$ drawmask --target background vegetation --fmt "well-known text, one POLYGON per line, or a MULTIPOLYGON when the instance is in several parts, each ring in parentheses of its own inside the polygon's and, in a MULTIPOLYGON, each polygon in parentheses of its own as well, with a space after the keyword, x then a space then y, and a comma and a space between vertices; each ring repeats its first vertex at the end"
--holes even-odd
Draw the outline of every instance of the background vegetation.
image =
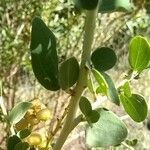
MULTIPOLYGON (((67 106, 66 95, 62 92, 53 94, 40 86, 35 79, 31 70, 29 46, 30 42, 30 34, 31 22, 34 16, 41 16, 48 26, 55 34, 58 40, 58 50, 61 57, 60 62, 66 58, 73 55, 79 58, 82 44, 82 32, 85 15, 77 8, 75 8, 71 0, 1 0, 0 3, 0 66, 0 79, 2 82, 2 91, 8 111, 19 101, 24 101, 33 99, 37 97, 53 111, 54 116, 50 123, 52 125, 60 114, 62 109, 67 106)), ((103 46, 108 46, 116 50, 119 59, 115 69, 110 72, 117 83, 124 75, 122 74, 126 69, 128 64, 126 60, 129 41, 135 35, 140 34, 150 39, 150 1, 147 0, 144 8, 139 9, 135 15, 123 13, 99 14, 96 31, 94 47, 103 46)), ((147 126, 149 119, 143 124, 139 124, 135 125, 135 123, 125 116, 125 121, 129 122, 131 131, 129 135, 131 139, 138 138, 139 142, 135 149, 144 150, 150 149, 149 141, 150 137, 149 130, 147 126)), ((67 143, 65 149, 86 149, 84 144, 84 134, 82 131, 82 127, 79 127, 73 134, 67 143), (74 142, 79 143, 71 147, 74 142)), ((140 87, 136 82, 132 85, 136 89, 140 90, 141 94, 145 95, 150 107, 149 97, 150 99, 150 87, 149 89, 150 81, 149 72, 146 70, 140 82, 140 87)), ((0 125, 2 129, 1 131, 0 144, 1 149, 5 149, 6 138, 8 135, 5 123, 3 123, 3 117, 1 114, 1 121, 0 125)), ((121 117, 124 113, 117 107, 117 112, 121 117)), ((106 104, 113 109, 114 105, 106 104)))

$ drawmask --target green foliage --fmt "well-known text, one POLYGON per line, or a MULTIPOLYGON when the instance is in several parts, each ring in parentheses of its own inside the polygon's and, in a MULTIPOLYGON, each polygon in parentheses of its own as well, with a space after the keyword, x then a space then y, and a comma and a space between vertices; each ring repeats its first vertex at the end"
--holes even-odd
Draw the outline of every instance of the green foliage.
POLYGON ((18 137, 21 137, 19 138, 23 139, 27 137, 31 134, 31 131, 28 129, 24 129, 22 130, 17 133, 18 137))
POLYGON ((21 142, 20 138, 18 136, 14 135, 12 137, 11 135, 8 139, 7 144, 7 150, 16 150, 14 149, 16 145, 20 142, 21 142))
POLYGON ((13 108, 10 112, 8 116, 8 118, 7 118, 10 123, 14 124, 20 121, 24 116, 27 111, 32 105, 32 103, 28 102, 21 102, 19 103, 14 107, 13 108))
POLYGON ((145 120, 146 116, 147 116, 148 110, 147 104, 145 100, 142 96, 137 94, 133 94, 129 97, 126 95, 122 94, 121 93, 120 98, 125 110, 133 120, 137 122, 141 122, 145 120))
POLYGON ((92 107, 91 104, 87 98, 82 96, 80 99, 79 104, 80 109, 82 113, 86 116, 88 116, 88 113, 89 115, 92 111, 92 107))
POLYGON ((122 89, 124 93, 127 97, 131 97, 132 95, 129 82, 127 80, 122 87, 122 89))
POLYGON ((130 146, 136 146, 138 142, 138 140, 136 139, 132 139, 134 140, 125 140, 126 143, 130 146))
POLYGON ((79 74, 79 66, 78 62, 75 57, 72 57, 68 59, 61 64, 59 70, 59 79, 60 87, 64 90, 65 90, 74 85, 76 82, 78 78, 79 74))
POLYGON ((99 71, 106 71, 110 69, 116 64, 117 58, 115 52, 111 49, 107 47, 100 47, 102 48, 98 48, 92 53, 91 60, 96 70, 97 69, 99 71))
POLYGON ((132 5, 130 0, 102 0, 102 2, 99 7, 99 11, 103 13, 105 13, 117 11, 130 11, 131 9, 131 7, 132 5))
POLYGON ((95 69, 92 69, 92 72, 95 78, 99 85, 100 86, 96 89, 96 93, 100 93, 106 95, 108 94, 108 86, 106 81, 105 80, 105 79, 100 72, 95 69))
MULTIPOLYGON (((131 0, 102 0, 99 6, 99 12, 102 13, 108 13, 116 11, 121 11, 125 12, 126 11, 130 11, 132 7, 132 5, 130 1, 131 0)), ((92 0, 94 1, 88 0, 75 0, 76 7, 77 7, 81 9, 91 10, 95 8, 97 5, 98 0, 92 0)))
POLYGON ((81 112, 85 115, 86 119, 87 120, 89 124, 94 123, 96 123, 98 120, 100 116, 98 112, 96 110, 92 110, 92 107, 88 99, 87 98, 82 96, 80 99, 79 105, 81 112))
POLYGON ((87 122, 91 125, 91 123, 95 123, 99 120, 100 116, 100 114, 96 111, 98 110, 92 110, 92 112, 88 114, 86 120, 87 118, 87 122))
POLYGON ((54 91, 58 90, 60 88, 58 82, 58 60, 56 48, 56 40, 54 35, 40 18, 37 17, 33 20, 32 24, 31 41, 31 47, 30 45, 31 50, 32 62, 32 67, 35 75, 38 80, 46 89, 54 91))
POLYGON ((90 10, 95 9, 98 3, 98 0, 91 0, 93 1, 89 0, 74 0, 77 7, 79 7, 83 9, 90 10))
POLYGON ((29 150, 29 144, 26 142, 20 142, 16 144, 14 148, 14 150, 29 150))
POLYGON ((91 128, 91 126, 87 126, 86 133, 86 142, 89 147, 102 147, 115 146, 119 144, 123 141, 124 141, 127 135, 127 129, 125 125, 115 114, 110 111, 107 110, 103 108, 100 108, 96 110, 99 112, 100 116, 98 122, 93 124, 91 128))
POLYGON ((91 77, 90 75, 87 83, 87 84, 89 91, 93 94, 95 94, 95 91, 92 78, 91 77))
POLYGON ((148 42, 145 38, 140 36, 138 36, 134 37, 131 41, 129 51, 129 61, 131 68, 135 71, 140 72, 147 68, 148 65, 150 61, 150 46, 148 42))
POLYGON ((103 72, 100 74, 102 74, 106 81, 108 86, 108 96, 112 102, 116 104, 116 105, 120 105, 120 100, 118 94, 118 92, 116 88, 114 83, 109 75, 103 72))

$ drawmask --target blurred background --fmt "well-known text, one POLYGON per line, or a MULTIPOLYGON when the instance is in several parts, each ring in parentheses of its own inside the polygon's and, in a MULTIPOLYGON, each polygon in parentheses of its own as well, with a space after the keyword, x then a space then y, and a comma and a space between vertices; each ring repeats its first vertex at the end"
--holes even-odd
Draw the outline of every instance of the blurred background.
MULTIPOLYGON (((38 83, 33 74, 30 59, 30 51, 29 47, 30 43, 31 20, 36 16, 40 16, 48 26, 54 33, 57 38, 57 49, 59 57, 59 62, 61 62, 68 57, 73 56, 80 58, 82 47, 82 40, 85 17, 85 13, 75 7, 72 1, 66 0, 0 0, 0 79, 2 82, 2 92, 8 112, 18 101, 27 101, 38 98, 51 109, 54 116, 49 125, 53 125, 57 118, 57 117, 61 116, 62 111, 68 103, 67 96, 63 91, 55 92, 51 92, 45 89, 38 83)), ((93 49, 100 46, 107 46, 113 48, 117 54, 118 58, 117 65, 109 73, 113 78, 117 86, 129 69, 128 60, 128 46, 131 38, 136 35, 142 35, 150 39, 150 0, 146 0, 146 3, 141 7, 135 3, 134 10, 138 10, 135 14, 131 12, 130 13, 114 12, 107 14, 99 14, 96 25, 95 40, 94 39, 93 49)), ((134 123, 127 115, 123 119, 129 128, 129 132, 128 139, 138 139, 138 144, 132 149, 139 150, 150 150, 150 115, 149 115, 144 123, 134 123)), ((83 126, 81 125, 71 134, 63 149, 66 150, 87 150, 84 139, 85 134, 83 130, 83 126)), ((140 77, 139 81, 134 81, 132 85, 134 91, 144 95, 150 107, 150 71, 146 70, 140 77)), ((6 125, 3 118, 4 118, 3 114, 0 111, 0 133, 0 149, 5 150, 6 139, 8 135, 6 125)), ((122 108, 114 107, 115 105, 105 102, 101 105, 103 105, 115 112, 120 116, 124 115, 124 112, 122 108)), ((108 148, 111 149, 131 149, 124 146, 120 146, 117 148, 108 148)))

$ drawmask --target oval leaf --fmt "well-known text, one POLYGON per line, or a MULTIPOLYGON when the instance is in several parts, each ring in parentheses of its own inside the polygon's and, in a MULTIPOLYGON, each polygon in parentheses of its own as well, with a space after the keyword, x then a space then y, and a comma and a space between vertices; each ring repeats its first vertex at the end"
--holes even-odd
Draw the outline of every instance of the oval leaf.
POLYGON ((92 108, 91 104, 87 98, 83 96, 80 98, 79 105, 80 109, 82 113, 86 116, 90 113, 92 112, 92 108))
POLYGON ((122 87, 123 89, 124 94, 128 97, 131 97, 132 95, 129 82, 127 80, 122 87))
POLYGON ((87 116, 88 117, 86 117, 88 122, 90 123, 88 124, 95 123, 99 120, 100 116, 100 115, 96 110, 92 110, 87 116))
POLYGON ((109 96, 111 101, 117 105, 120 105, 120 100, 118 94, 118 92, 114 84, 114 83, 109 75, 103 72, 104 73, 101 73, 105 79, 108 85, 108 90, 109 96))
POLYGON ((15 145, 19 143, 20 142, 21 142, 20 138, 15 135, 12 136, 11 135, 8 139, 7 144, 7 150, 14 150, 15 145))
POLYGON ((59 82, 62 89, 65 90, 74 85, 76 82, 78 78, 79 74, 79 65, 75 57, 72 57, 62 63, 59 70, 59 82))
POLYGON ((104 77, 102 76, 100 72, 95 69, 92 69, 92 72, 95 78, 99 85, 99 86, 96 91, 98 93, 100 93, 106 95, 108 94, 108 87, 107 82, 106 82, 104 77))
POLYGON ((8 116, 8 121, 13 124, 15 124, 21 120, 23 118, 27 111, 32 105, 32 103, 28 102, 21 102, 17 104, 10 112, 8 116))
POLYGON ((132 94, 132 96, 130 97, 125 96, 127 95, 121 94, 120 97, 122 103, 125 110, 132 119, 137 122, 141 122, 145 120, 146 116, 147 116, 148 110, 147 104, 144 98, 140 95, 136 94, 132 94))
POLYGON ((90 10, 95 9, 98 3, 98 0, 91 0, 93 1, 89 0, 75 0, 75 3, 76 7, 83 9, 90 10))
POLYGON ((91 148, 92 147, 103 147, 114 146, 119 144, 123 141, 124 141, 127 136, 127 129, 124 123, 112 112, 105 109, 99 108, 101 109, 97 109, 97 113, 98 111, 100 115, 98 122, 93 124, 92 127, 88 125, 86 131, 86 141, 87 145, 91 148))
POLYGON ((97 69, 99 71, 106 71, 110 69, 116 64, 117 58, 115 52, 111 49, 107 47, 100 47, 102 48, 98 48, 92 53, 91 60, 96 70, 97 69))
POLYGON ((31 42, 31 47, 30 45, 31 53, 31 59, 33 71, 36 77, 42 86, 44 86, 46 89, 54 91, 58 90, 60 88, 58 82, 58 59, 56 49, 56 40, 54 35, 40 18, 36 17, 37 18, 34 18, 32 23, 31 42))
POLYGON ((99 12, 104 13, 109 13, 107 12, 111 13, 109 12, 120 11, 130 11, 132 6, 130 0, 102 0, 100 5, 99 8, 99 12))
POLYGON ((29 144, 26 142, 19 142, 19 143, 15 145, 14 150, 29 150, 29 144))
POLYGON ((129 48, 129 61, 131 68, 135 71, 136 71, 140 72, 147 68, 148 65, 150 61, 150 46, 148 42, 144 37, 140 36, 136 36, 131 40, 129 48))

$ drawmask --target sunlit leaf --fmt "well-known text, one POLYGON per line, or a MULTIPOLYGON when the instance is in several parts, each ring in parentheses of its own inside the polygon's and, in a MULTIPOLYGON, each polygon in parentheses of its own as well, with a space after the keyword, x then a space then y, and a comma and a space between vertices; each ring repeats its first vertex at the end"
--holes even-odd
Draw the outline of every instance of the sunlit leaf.
POLYGON ((144 121, 147 115, 148 111, 148 107, 146 102, 144 98, 140 95, 136 94, 132 94, 132 96, 130 97, 125 96, 127 95, 121 94, 120 97, 122 103, 125 110, 132 119, 137 122, 141 122, 144 121))
POLYGON ((116 104, 119 105, 120 105, 120 100, 118 94, 118 92, 116 88, 114 83, 109 75, 103 72, 100 74, 102 74, 106 81, 108 86, 108 96, 109 96, 111 101, 116 104))
POLYGON ((92 69, 92 72, 95 78, 99 85, 98 89, 97 87, 96 93, 100 93, 106 95, 108 94, 108 87, 107 82, 106 82, 104 77, 102 76, 100 72, 95 69, 92 69))
POLYGON ((124 94, 128 97, 131 97, 132 95, 129 82, 127 80, 122 87, 123 89, 124 94))
POLYGON ((135 71, 140 72, 147 68, 148 65, 150 61, 150 46, 148 42, 144 37, 140 36, 136 36, 131 40, 129 48, 129 61, 131 68, 135 71))

